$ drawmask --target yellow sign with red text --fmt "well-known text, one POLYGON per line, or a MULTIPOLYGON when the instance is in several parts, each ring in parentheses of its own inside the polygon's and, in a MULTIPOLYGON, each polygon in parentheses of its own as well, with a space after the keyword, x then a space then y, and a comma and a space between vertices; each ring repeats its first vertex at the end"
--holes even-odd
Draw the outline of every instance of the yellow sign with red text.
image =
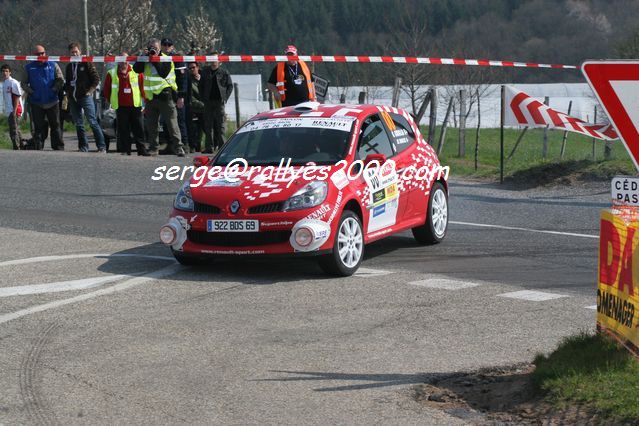
POLYGON ((597 301, 597 321, 598 325, 617 335, 620 339, 628 341, 635 350, 639 347, 639 321, 637 309, 639 305, 639 222, 626 223, 609 210, 602 210, 601 217, 597 301))

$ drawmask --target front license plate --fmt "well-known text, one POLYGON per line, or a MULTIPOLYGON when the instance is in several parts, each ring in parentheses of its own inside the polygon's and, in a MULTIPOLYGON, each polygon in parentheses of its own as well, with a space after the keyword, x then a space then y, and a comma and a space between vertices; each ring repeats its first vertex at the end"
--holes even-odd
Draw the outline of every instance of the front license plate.
POLYGON ((207 220, 207 232, 259 232, 259 220, 207 220))

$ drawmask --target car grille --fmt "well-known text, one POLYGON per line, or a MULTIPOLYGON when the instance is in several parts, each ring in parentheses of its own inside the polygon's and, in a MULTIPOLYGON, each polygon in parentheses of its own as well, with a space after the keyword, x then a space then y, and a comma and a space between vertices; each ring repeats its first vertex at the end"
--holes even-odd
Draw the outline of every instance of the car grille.
POLYGON ((282 210, 284 202, 276 202, 272 203, 260 205, 249 208, 248 213, 251 214, 259 214, 277 212, 282 210))
POLYGON ((194 202, 194 212, 200 213, 215 214, 219 214, 221 211, 219 207, 205 204, 197 202, 194 202))
POLYGON ((188 240, 198 244, 220 246, 230 246, 234 247, 241 246, 256 246, 274 244, 286 242, 290 239, 291 231, 242 232, 210 232, 189 230, 187 233, 188 240))

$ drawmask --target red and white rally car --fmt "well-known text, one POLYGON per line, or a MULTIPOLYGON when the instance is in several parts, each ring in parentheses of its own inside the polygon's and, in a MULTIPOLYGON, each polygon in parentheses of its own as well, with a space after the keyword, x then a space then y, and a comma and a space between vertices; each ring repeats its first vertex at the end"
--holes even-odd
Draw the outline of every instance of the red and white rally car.
POLYGON ((214 158, 196 157, 194 174, 178 191, 169 222, 160 229, 160 241, 170 246, 175 257, 182 265, 206 262, 217 255, 316 255, 320 265, 328 273, 344 276, 352 275, 362 263, 365 244, 411 228, 416 240, 424 244, 438 243, 446 236, 448 220, 447 168, 442 168, 434 151, 424 138, 410 115, 401 109, 368 105, 325 105, 310 102, 259 114, 241 126, 214 158))

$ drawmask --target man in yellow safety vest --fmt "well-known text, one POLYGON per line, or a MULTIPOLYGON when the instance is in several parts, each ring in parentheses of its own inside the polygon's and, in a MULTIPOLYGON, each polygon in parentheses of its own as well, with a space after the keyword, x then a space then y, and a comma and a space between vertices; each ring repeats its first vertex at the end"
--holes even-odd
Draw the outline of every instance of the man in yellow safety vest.
MULTIPOLYGON (((118 66, 109 70, 105 79, 102 95, 116 112, 117 132, 117 142, 118 152, 131 154, 131 132, 134 135, 138 156, 149 156, 144 143, 144 126, 142 114, 142 100, 144 96, 144 75, 136 73, 127 62, 120 62, 118 66)), ((124 51, 121 56, 129 56, 124 51)))
MULTIPOLYGON (((164 120, 165 125, 168 131, 169 143, 167 150, 181 157, 185 155, 178 124, 176 104, 173 95, 177 88, 174 62, 137 62, 132 66, 135 73, 144 74, 144 92, 147 123, 147 132, 149 147, 149 154, 154 156, 158 154, 159 137, 158 132, 160 115, 164 120)), ((152 59, 165 56, 160 49, 160 39, 151 39, 147 44, 147 48, 144 53, 152 59)))

